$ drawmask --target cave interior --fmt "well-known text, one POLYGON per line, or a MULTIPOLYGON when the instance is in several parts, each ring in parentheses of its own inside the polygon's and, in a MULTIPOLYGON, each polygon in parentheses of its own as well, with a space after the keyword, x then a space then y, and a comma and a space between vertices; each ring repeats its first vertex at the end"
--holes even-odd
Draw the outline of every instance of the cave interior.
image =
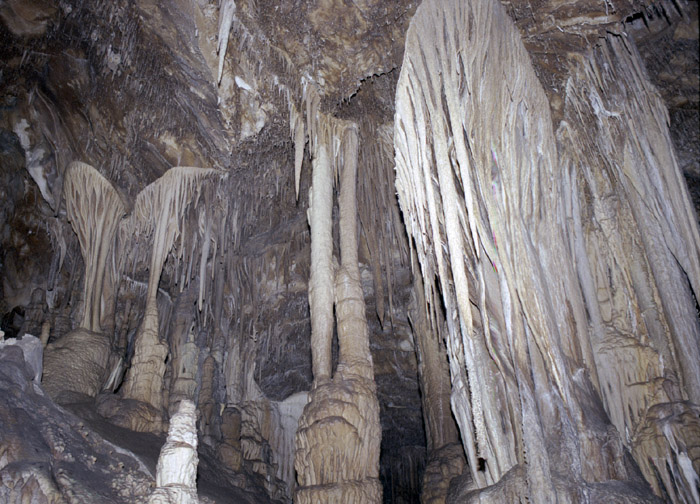
POLYGON ((0 502, 234 503, 700 503, 700 138, 698 0, 112 0, 0 0, 0 502))

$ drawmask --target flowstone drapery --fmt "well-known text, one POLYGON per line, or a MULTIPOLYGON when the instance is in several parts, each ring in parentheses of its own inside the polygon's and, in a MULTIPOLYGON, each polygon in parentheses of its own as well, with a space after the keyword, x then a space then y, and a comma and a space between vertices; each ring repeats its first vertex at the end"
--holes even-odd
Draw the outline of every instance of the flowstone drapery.
POLYGON ((700 291, 700 241, 694 212, 670 143, 667 112, 658 94, 645 77, 637 50, 621 36, 608 35, 592 52, 587 61, 572 61, 563 120, 557 131, 560 160, 567 174, 562 181, 562 193, 565 203, 568 236, 589 319, 596 378, 606 412, 656 493, 674 502, 698 502, 700 419, 700 322, 696 308, 696 297, 700 291), (595 124, 595 136, 576 123, 595 124), (645 124, 642 132, 636 125, 645 124))
POLYGON ((58 400, 62 392, 74 392, 94 396, 98 393, 103 382, 111 347, 110 337, 102 333, 103 317, 114 313, 115 282, 117 275, 113 262, 108 261, 108 254, 112 251, 115 235, 120 222, 126 211, 124 203, 112 184, 90 165, 80 162, 72 162, 66 172, 63 186, 67 217, 78 238, 85 266, 83 289, 83 314, 80 326, 46 348, 44 387, 51 397, 58 400))
POLYGON ((314 385, 299 422, 297 434, 295 467, 299 486, 295 495, 295 503, 377 503, 381 501, 381 486, 379 480, 379 452, 381 430, 366 316, 358 262, 356 187, 358 148, 357 126, 353 123, 330 118, 318 111, 318 97, 312 93, 308 100, 307 117, 313 155, 313 182, 310 198, 309 220, 311 227, 311 277, 309 289, 312 323, 312 355, 314 385), (339 200, 341 264, 335 275, 332 263, 332 169, 334 165, 341 179, 339 200), (331 368, 331 342, 333 327, 333 291, 335 296, 339 350, 338 365, 334 375, 331 368))
MULTIPOLYGON (((151 428, 157 430, 161 427, 159 418, 163 405, 163 378, 168 347, 159 334, 158 309, 156 298, 159 281, 165 261, 176 239, 181 233, 181 219, 191 204, 197 205, 203 184, 208 179, 221 177, 216 170, 191 167, 175 167, 140 192, 136 200, 131 222, 126 226, 125 231, 152 237, 152 246, 145 314, 135 338, 133 359, 122 388, 123 397, 141 402, 153 410, 153 423, 151 428)), ((207 233, 203 233, 205 241, 210 239, 210 226, 207 233)), ((208 251, 208 246, 206 242, 202 248, 208 251)))
POLYGON ((568 55, 569 74, 563 118, 555 136, 549 102, 515 27, 498 1, 446 2, 426 0, 419 7, 407 35, 405 55, 396 95, 395 139, 398 193, 409 235, 413 238, 424 282, 427 310, 444 303, 452 387, 452 408, 459 426, 472 480, 465 488, 482 503, 516 499, 536 502, 579 501, 585 493, 600 492, 622 500, 635 498, 639 470, 624 453, 629 449, 654 490, 676 502, 693 502, 700 458, 694 450, 698 437, 696 407, 697 382, 698 320, 692 309, 698 290, 700 241, 686 193, 682 188, 658 96, 646 81, 634 48, 620 36, 610 35, 596 47, 568 55))

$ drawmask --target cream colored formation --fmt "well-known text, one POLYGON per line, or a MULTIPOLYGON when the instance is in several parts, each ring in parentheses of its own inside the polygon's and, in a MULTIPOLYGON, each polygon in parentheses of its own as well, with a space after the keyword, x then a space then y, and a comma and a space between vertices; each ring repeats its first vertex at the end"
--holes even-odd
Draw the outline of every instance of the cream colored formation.
MULTIPOLYGON (((406 227, 414 245, 414 297, 411 318, 419 364, 429 458, 424 480, 423 502, 444 502, 452 478, 466 472, 464 496, 480 501, 578 502, 581 495, 598 493, 633 500, 636 469, 622 461, 627 450, 656 494, 675 502, 699 502, 700 462, 700 324, 694 310, 700 290, 700 235, 671 146, 663 103, 647 81, 635 48, 621 36, 608 34, 593 48, 566 56, 565 103, 550 104, 515 25, 497 0, 424 0, 412 21, 397 89, 394 134, 397 188, 406 227)), ((357 167, 363 138, 358 124, 322 113, 316 84, 304 79, 304 114, 288 99, 297 198, 307 138, 313 167, 308 219, 311 231, 310 305, 313 387, 300 417, 304 394, 278 404, 263 398, 235 340, 224 356, 202 358, 201 421, 206 426, 221 406, 220 458, 237 471, 245 459, 274 486, 262 448, 269 442, 276 452, 277 475, 289 484, 296 469, 298 503, 380 502, 379 459, 381 428, 358 257, 357 167), (226 405, 216 402, 213 386, 217 362, 226 360, 226 405), (340 265, 333 255, 334 179, 339 187, 340 265), (337 369, 333 369, 331 348, 334 326, 340 343, 337 369)), ((186 307, 169 346, 159 326, 158 285, 168 255, 183 259, 181 278, 194 278, 200 258, 196 309, 206 311, 207 261, 226 232, 201 199, 224 175, 213 169, 174 167, 140 193, 127 220, 125 204, 112 185, 90 166, 74 162, 66 172, 64 191, 68 218, 78 237, 85 265, 81 326, 46 347, 43 385, 54 399, 69 400, 74 392, 95 397, 105 385, 120 382, 108 373, 112 343, 105 332, 114 311, 118 275, 127 267, 117 252, 135 236, 149 247, 149 270, 144 317, 135 337, 133 358, 120 392, 123 401, 103 401, 101 411, 118 424, 136 430, 163 431, 170 410, 170 433, 158 466, 158 488, 150 502, 196 502, 196 436, 194 399, 200 356, 186 307), (169 352, 176 363, 168 388, 164 379, 169 352)), ((220 82, 236 4, 229 0, 221 2, 218 78, 220 82)), ((384 295, 377 293, 378 315, 384 324, 384 295)))
POLYGON ((148 504, 198 504, 198 500, 196 483, 198 459, 197 448, 196 411, 193 401, 184 400, 179 403, 177 411, 171 418, 169 427, 167 440, 161 450, 157 466, 156 483, 156 490, 149 496, 148 504))
POLYGON ((356 185, 358 146, 358 131, 354 123, 332 118, 318 111, 318 96, 310 83, 307 88, 307 119, 313 167, 309 212, 311 231, 311 277, 309 286, 312 332, 312 356, 314 383, 299 423, 296 439, 296 453, 295 466, 299 485, 295 493, 295 503, 379 503, 382 495, 379 477, 379 450, 381 430, 366 316, 358 263, 356 185), (332 238, 333 172, 334 168, 340 179, 340 242, 341 262, 337 273, 332 262, 332 238), (331 358, 334 298, 335 304, 339 352, 337 369, 333 373, 331 358))
MULTIPOLYGON (((188 167, 175 167, 138 194, 133 213, 136 219, 136 232, 152 238, 152 252, 149 270, 149 279, 144 318, 135 337, 135 348, 131 366, 126 376, 123 388, 123 396, 128 399, 133 399, 151 406, 154 411, 154 422, 153 429, 160 429, 158 413, 163 409, 163 378, 165 371, 165 360, 168 354, 168 347, 159 333, 158 312, 156 297, 160 277, 165 260, 181 230, 180 222, 188 206, 194 201, 198 199, 203 181, 217 175, 216 170, 188 167)), ((209 251, 206 242, 203 249, 209 251)), ((207 233, 205 240, 209 238, 207 233)))
MULTIPOLYGON (((118 247, 126 247, 135 238, 148 243, 151 254, 144 318, 135 337, 133 358, 121 391, 122 398, 132 400, 119 403, 118 412, 113 408, 118 404, 110 401, 105 413, 123 426, 137 430, 162 431, 164 427, 163 378, 169 349, 159 331, 156 295, 164 263, 179 236, 181 249, 185 242, 183 221, 186 213, 201 205, 203 187, 208 181, 221 180, 222 174, 216 170, 190 167, 175 167, 140 192, 128 218, 123 219, 127 207, 112 185, 96 170, 85 163, 75 162, 67 170, 64 192, 68 217, 78 237, 86 266, 84 282, 82 325, 46 348, 44 386, 52 397, 65 401, 73 400, 75 393, 95 397, 105 385, 111 385, 117 378, 107 375, 113 341, 103 331, 103 325, 109 325, 108 318, 113 317, 117 286, 124 267, 125 251, 120 252, 118 247)), ((198 230, 203 239, 201 264, 205 264, 210 251, 211 226, 204 230, 198 230)), ((206 275, 200 271, 199 304, 201 310, 206 275)), ((195 358, 186 351, 178 353, 178 358, 191 362, 195 358)))
POLYGON ((697 476, 700 470, 698 403, 698 320, 693 311, 700 281, 698 229, 668 137, 667 115, 655 90, 647 83, 638 54, 621 36, 609 35, 586 53, 569 55, 563 119, 554 123, 549 103, 517 30, 499 2, 488 0, 470 2, 425 0, 411 22, 397 92, 395 126, 397 187, 409 234, 413 237, 425 284, 426 310, 444 300, 447 349, 452 379, 452 408, 458 423, 471 475, 472 497, 488 503, 517 498, 536 502, 579 501, 578 492, 606 488, 610 496, 633 499, 633 490, 609 485, 610 480, 634 481, 634 471, 620 462, 625 449, 630 450, 655 492, 677 502, 697 502, 697 476), (600 400, 609 420, 600 421, 594 411, 600 400))
POLYGON ((44 387, 52 398, 57 399, 63 394, 68 401, 71 391, 95 397, 102 386, 111 346, 109 338, 103 334, 103 319, 113 316, 117 282, 117 273, 112 262, 108 260, 113 251, 115 236, 122 218, 126 212, 126 206, 113 185, 91 166, 81 162, 73 162, 67 169, 63 188, 68 219, 78 238, 85 265, 83 284, 83 313, 80 326, 46 348, 44 387))

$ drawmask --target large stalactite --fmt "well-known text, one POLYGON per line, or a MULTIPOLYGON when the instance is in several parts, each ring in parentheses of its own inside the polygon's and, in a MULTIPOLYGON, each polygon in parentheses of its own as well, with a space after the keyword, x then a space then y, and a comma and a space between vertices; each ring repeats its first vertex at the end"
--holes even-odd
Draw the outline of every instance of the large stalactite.
MULTIPOLYGON (((145 407, 152 410, 150 425, 144 427, 157 432, 162 429, 161 418, 164 399, 163 394, 163 379, 165 371, 165 361, 168 354, 168 346, 164 341, 159 329, 158 307, 156 297, 164 263, 177 237, 184 231, 180 222, 188 207, 199 200, 204 182, 218 175, 215 170, 192 167, 176 167, 143 190, 137 198, 131 221, 125 223, 124 233, 142 234, 152 240, 148 285, 144 317, 135 336, 134 355, 122 389, 122 395, 126 398, 144 403, 145 407)), ((203 256, 208 256, 210 228, 204 233, 203 256)), ((135 430, 144 428, 142 422, 131 420, 122 422, 135 430)))
POLYGON ((110 0, 0 0, 0 341, 0 391, 0 501, 275 503, 659 502, 700 503, 700 237, 679 164, 698 206, 697 2, 682 0, 325 0, 282 2, 271 0, 110 0))
POLYGON ((127 211, 122 199, 111 183, 91 166, 80 162, 74 162, 68 167, 65 177, 64 187, 67 215, 78 238, 85 265, 83 284, 83 314, 80 326, 46 349, 44 386, 51 397, 58 401, 71 399, 72 393, 85 394, 94 397, 102 388, 111 348, 111 337, 103 332, 103 326, 110 326, 114 323, 109 320, 103 325, 103 318, 113 319, 115 300, 115 282, 118 275, 114 263, 109 261, 120 220, 127 211))
POLYGON ((609 35, 580 54, 571 54, 563 117, 555 134, 548 101, 515 27, 499 3, 487 0, 472 2, 423 2, 410 26, 397 94, 395 134, 398 191, 410 235, 414 238, 429 301, 440 292, 446 309, 453 406, 468 459, 474 494, 489 502, 532 499, 537 502, 578 501, 583 493, 605 491, 633 499, 636 467, 621 463, 624 451, 631 452, 655 492, 679 503, 696 499, 698 422, 696 413, 698 321, 692 309, 698 286, 698 231, 675 161, 660 100, 647 81, 633 46, 619 35, 609 35), (628 484, 603 490, 611 479, 628 484))

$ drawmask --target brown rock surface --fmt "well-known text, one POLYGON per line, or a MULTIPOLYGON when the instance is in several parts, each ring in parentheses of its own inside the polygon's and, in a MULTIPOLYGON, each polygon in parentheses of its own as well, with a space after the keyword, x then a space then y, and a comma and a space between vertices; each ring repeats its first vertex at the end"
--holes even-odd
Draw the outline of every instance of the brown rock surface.
POLYGON ((65 433, 71 466, 44 447, 41 410, 77 426, 42 401, 54 396, 109 441, 139 455, 152 473, 170 419, 183 399, 197 405, 200 497, 222 502, 288 502, 317 472, 336 486, 304 487, 321 499, 379 499, 394 503, 489 501, 629 502, 697 500, 699 364, 697 213, 699 200, 697 1, 416 0, 208 0, 0 1, 0 329, 8 338, 40 333, 47 348, 43 399, 26 390, 0 395, 9 408, 1 427, 35 417, 33 434, 7 441, 19 456, 1 470, 4 495, 70 500, 132 502, 140 499, 117 492, 96 497, 86 475, 105 462, 104 481, 119 479, 119 465, 82 456, 80 440, 65 433), (295 475, 293 439, 307 396, 311 399, 300 423, 308 438, 295 475), (325 200, 323 249, 306 213, 325 200), (356 164, 356 193, 348 197, 341 179, 356 164), (212 176, 174 181, 182 166, 212 176), (74 160, 96 168, 78 181, 74 160), (326 452, 337 468, 313 459, 326 452), (324 181, 317 180, 319 164, 328 167, 324 181), (348 264, 346 250, 358 251, 348 264))

